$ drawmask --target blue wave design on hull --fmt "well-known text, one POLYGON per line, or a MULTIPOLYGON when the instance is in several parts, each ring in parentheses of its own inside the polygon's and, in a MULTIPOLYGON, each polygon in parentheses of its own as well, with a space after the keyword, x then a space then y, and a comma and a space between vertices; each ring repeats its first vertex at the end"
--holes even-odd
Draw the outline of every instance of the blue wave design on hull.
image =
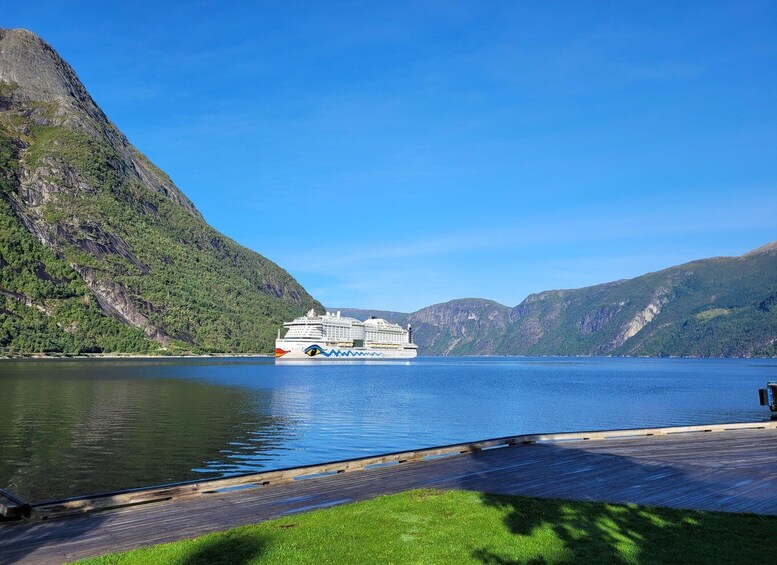
POLYGON ((377 352, 370 352, 347 350, 341 350, 333 349, 328 351, 323 349, 318 345, 311 345, 304 350, 304 353, 310 357, 314 357, 318 355, 322 355, 325 357, 380 357, 383 355, 377 352))

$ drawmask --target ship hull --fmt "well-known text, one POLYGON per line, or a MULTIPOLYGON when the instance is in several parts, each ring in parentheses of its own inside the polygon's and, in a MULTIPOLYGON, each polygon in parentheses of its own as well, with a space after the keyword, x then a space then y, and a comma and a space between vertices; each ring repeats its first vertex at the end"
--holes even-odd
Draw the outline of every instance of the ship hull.
POLYGON ((310 361, 314 362, 325 361, 374 361, 404 359, 411 359, 417 357, 417 347, 402 347, 394 349, 382 348, 353 348, 326 345, 322 343, 299 343, 276 340, 275 358, 277 362, 290 361, 310 361))

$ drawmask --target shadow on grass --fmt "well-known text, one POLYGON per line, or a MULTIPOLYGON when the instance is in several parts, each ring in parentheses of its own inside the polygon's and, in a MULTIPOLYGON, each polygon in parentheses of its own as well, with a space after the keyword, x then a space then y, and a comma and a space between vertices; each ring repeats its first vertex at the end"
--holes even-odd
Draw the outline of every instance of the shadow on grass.
MULTIPOLYGON (((483 564, 588 562, 615 563, 754 563, 772 561, 769 552, 777 541, 777 517, 719 512, 704 512, 661 507, 538 498, 526 498, 504 494, 482 494, 483 504, 502 511, 504 525, 515 538, 514 552, 484 547, 473 552, 472 556, 483 564), (525 550, 534 547, 534 554, 525 550)), ((768 487, 756 493, 735 491, 739 482, 754 478, 749 469, 729 468, 725 477, 719 473, 714 480, 691 473, 681 467, 658 464, 647 465, 628 457, 552 445, 539 445, 522 453, 515 450, 515 466, 507 477, 491 482, 485 466, 482 476, 469 474, 457 487, 488 492, 492 488, 525 496, 550 496, 649 503, 652 499, 671 506, 681 499, 683 505, 701 504, 728 509, 753 507, 750 497, 771 496, 768 487)))
POLYGON ((265 543, 253 533, 230 532, 216 537, 205 543, 199 543, 191 552, 175 561, 175 565, 245 565, 255 562, 260 557, 265 548, 265 543))
POLYGON ((755 515, 689 511, 661 508, 528 498, 503 495, 483 494, 482 501, 487 505, 505 512, 504 523, 508 530, 516 536, 516 544, 547 544, 547 557, 519 559, 484 548, 474 551, 472 557, 487 565, 556 563, 569 562, 629 563, 755 563, 768 560, 767 549, 775 540, 777 519, 755 515))

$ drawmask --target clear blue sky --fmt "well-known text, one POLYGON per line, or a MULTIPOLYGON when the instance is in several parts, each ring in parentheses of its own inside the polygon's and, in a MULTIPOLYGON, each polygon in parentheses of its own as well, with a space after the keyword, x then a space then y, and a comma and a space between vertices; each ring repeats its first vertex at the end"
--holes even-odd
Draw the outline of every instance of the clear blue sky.
POLYGON ((740 254, 777 238, 777 2, 452 2, 435 2, 118 2, 14 2, 3 5, 0 26, 29 28, 47 40, 70 62, 98 103, 139 149, 167 171, 215 228, 282 265, 325 305, 410 310, 459 297, 485 297, 513 306, 534 291, 582 286, 634 276, 695 258, 740 254))

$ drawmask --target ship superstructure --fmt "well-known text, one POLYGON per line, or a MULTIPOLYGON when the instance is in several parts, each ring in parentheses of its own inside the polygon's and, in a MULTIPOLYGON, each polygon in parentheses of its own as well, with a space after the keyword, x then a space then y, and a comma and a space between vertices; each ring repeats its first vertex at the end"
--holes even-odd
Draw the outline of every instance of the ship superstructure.
POLYGON ((307 359, 324 360, 347 359, 355 360, 406 359, 417 357, 417 346, 412 343, 412 330, 410 326, 405 329, 399 325, 376 317, 363 321, 351 317, 341 316, 340 312, 317 315, 313 309, 305 315, 283 325, 288 330, 282 338, 280 329, 276 342, 275 351, 276 360, 294 360, 307 359))

